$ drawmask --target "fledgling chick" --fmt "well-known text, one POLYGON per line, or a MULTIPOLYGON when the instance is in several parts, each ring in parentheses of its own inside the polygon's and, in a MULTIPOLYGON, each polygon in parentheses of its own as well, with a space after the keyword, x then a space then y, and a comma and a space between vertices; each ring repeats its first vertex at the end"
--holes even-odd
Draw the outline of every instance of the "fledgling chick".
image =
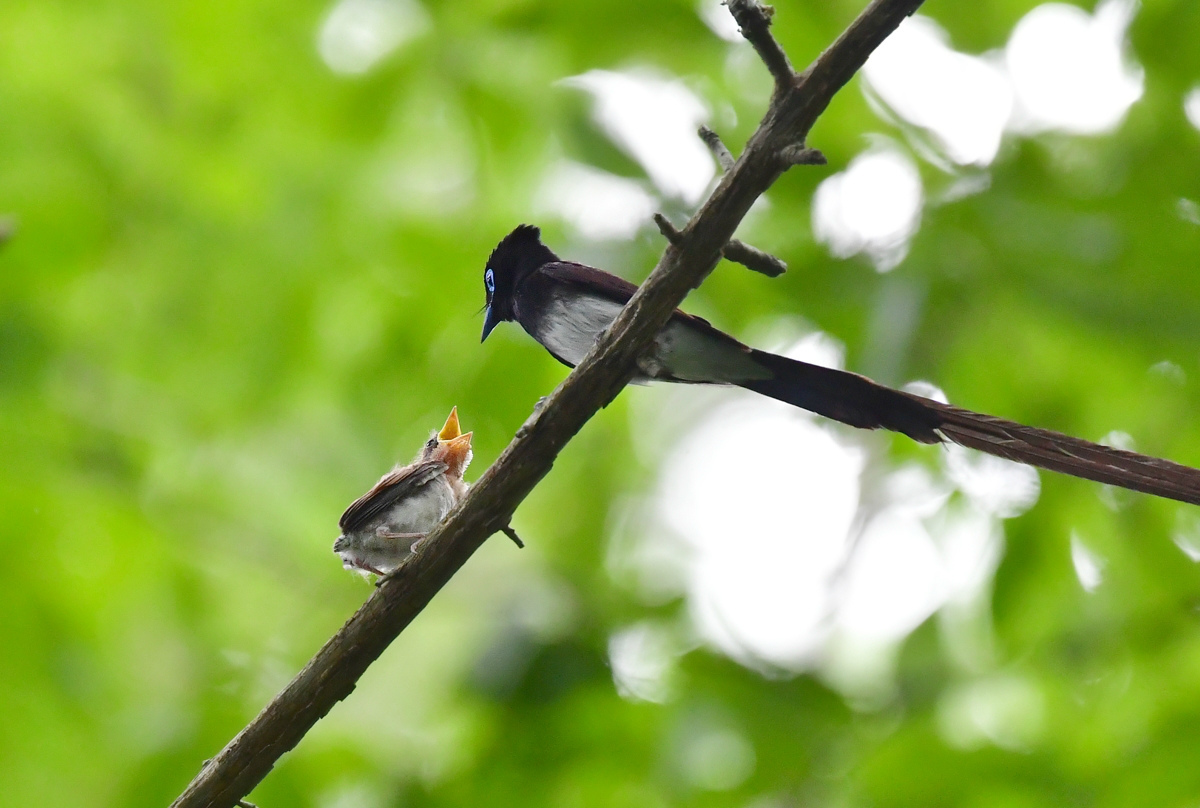
POLYGON ((456 408, 453 408, 441 431, 431 436, 411 464, 397 467, 383 477, 365 494, 349 506, 338 522, 342 532, 334 542, 333 551, 340 556, 345 569, 383 576, 395 570, 410 556, 423 538, 436 527, 469 489, 463 475, 472 458, 471 433, 461 434, 456 408))

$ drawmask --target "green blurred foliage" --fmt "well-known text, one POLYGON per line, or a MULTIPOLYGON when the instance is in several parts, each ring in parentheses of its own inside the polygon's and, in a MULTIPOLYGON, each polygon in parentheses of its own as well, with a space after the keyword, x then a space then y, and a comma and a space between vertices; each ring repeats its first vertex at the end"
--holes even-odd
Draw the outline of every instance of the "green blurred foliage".
MULTIPOLYGON (((532 213, 538 182, 558 155, 642 180, 641 170, 595 127, 582 94, 555 82, 590 69, 644 67, 684 78, 712 109, 733 110, 717 126, 735 151, 753 129, 770 85, 757 67, 740 67, 688 2, 428 3, 428 29, 360 76, 338 76, 321 61, 316 44, 326 2, 48 2, 0 4, 0 210, 18 224, 0 251, 0 640, 0 804, 147 806, 167 804, 369 594, 370 587, 342 570, 329 550, 340 510, 398 458, 407 459, 455 403, 476 438, 476 476, 565 371, 514 327, 479 346, 482 263, 498 238, 532 213)), ((653 409, 659 389, 630 390, 589 424, 516 516, 528 550, 493 540, 251 797, 262 806, 487 805, 1195 805, 1200 798, 1200 570, 1170 542, 1178 521, 1197 520, 1195 510, 1140 496, 1104 501, 1092 484, 1044 475, 1041 500, 1011 522, 990 608, 997 655, 986 678, 961 668, 936 618, 903 645, 892 691, 871 705, 845 698, 818 677, 763 675, 700 646, 680 658, 673 698, 657 705, 619 696, 606 660, 610 634, 637 619, 686 620, 685 602, 648 605, 612 578, 604 560, 615 504, 654 485, 655 455, 632 447, 631 400, 653 409), (1040 693, 1043 723, 1025 744, 954 744, 938 721, 946 707, 986 686, 1040 693), (751 769, 726 782, 695 775, 709 757, 690 741, 724 728, 752 747, 751 769), (1077 528, 1109 559, 1105 586, 1085 595, 1072 571, 1067 541, 1077 528)), ((1200 80, 1200 16, 1194 3, 1147 2, 1131 28, 1132 52, 1146 70, 1146 93, 1113 135, 1007 140, 986 191, 926 210, 909 258, 886 277, 861 260, 835 261, 811 238, 810 205, 817 183, 863 150, 869 132, 905 137, 870 111, 856 82, 835 100, 810 137, 831 163, 786 174, 743 232, 790 263, 789 274, 773 281, 724 264, 687 304, 735 334, 776 315, 797 313, 847 344, 848 365, 894 383, 931 378, 961 404, 1095 439, 1119 427, 1149 452, 1200 465, 1200 227, 1175 213, 1179 199, 1200 197, 1200 135, 1182 116, 1182 96, 1200 80), (894 300, 916 302, 907 334, 884 330, 894 300), (1182 382, 1148 370, 1161 361, 1179 366, 1182 382)), ((1032 0, 936 1, 924 10, 972 53, 1000 47, 1032 0)), ((780 2, 776 31, 798 65, 832 41, 862 3, 780 2)), ((557 250, 643 278, 663 246, 650 225, 627 243, 588 244, 550 215, 541 222, 557 250)), ((930 188, 949 181, 934 166, 921 167, 930 188)), ((892 452, 932 457, 897 440, 892 452)))

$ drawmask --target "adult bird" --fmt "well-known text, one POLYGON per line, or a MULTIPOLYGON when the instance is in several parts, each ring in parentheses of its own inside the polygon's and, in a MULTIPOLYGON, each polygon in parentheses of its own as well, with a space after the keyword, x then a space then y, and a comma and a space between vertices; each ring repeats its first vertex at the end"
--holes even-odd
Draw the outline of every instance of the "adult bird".
MULTIPOLYGON (((894 430, 922 443, 939 443, 944 439, 1000 457, 1091 480, 1200 505, 1200 471, 1173 462, 1096 444, 1062 434, 967 410, 880 385, 861 375, 802 362, 750 348, 700 318, 677 310, 638 362, 635 379, 739 386, 857 428, 894 430)), ((482 340, 502 321, 516 321, 555 358, 572 368, 580 362, 638 287, 621 278, 590 266, 562 260, 541 242, 539 228, 522 224, 505 237, 491 254, 485 269, 486 311, 482 340)))
POLYGON ((471 432, 462 434, 455 407, 440 431, 433 434, 423 446, 412 463, 397 467, 384 476, 365 494, 349 506, 338 522, 342 532, 335 541, 332 549, 341 559, 345 569, 383 576, 393 571, 414 552, 422 539, 435 528, 469 488, 462 476, 472 459, 471 432))

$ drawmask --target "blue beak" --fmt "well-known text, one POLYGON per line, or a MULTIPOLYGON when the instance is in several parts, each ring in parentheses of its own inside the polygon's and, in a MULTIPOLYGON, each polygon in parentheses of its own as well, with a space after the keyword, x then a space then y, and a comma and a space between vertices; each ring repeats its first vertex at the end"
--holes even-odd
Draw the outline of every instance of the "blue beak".
POLYGON ((493 307, 490 305, 486 307, 485 320, 481 338, 481 342, 485 341, 490 333, 501 321, 500 317, 495 316, 493 307))

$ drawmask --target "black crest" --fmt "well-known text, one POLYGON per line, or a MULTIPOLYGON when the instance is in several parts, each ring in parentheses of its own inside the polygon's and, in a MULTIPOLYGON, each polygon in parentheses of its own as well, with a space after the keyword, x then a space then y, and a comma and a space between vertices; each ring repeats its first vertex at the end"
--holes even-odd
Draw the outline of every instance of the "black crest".
POLYGON ((537 226, 522 224, 506 236, 491 253, 484 274, 486 298, 486 315, 483 336, 484 340, 498 322, 513 319, 512 297, 516 286, 529 275, 545 264, 558 261, 558 257, 540 241, 540 230, 537 226))
POLYGON ((509 289, 527 275, 546 263, 558 261, 559 257, 541 242, 539 228, 533 225, 523 224, 517 227, 504 238, 491 253, 486 267, 494 272, 496 289, 509 289))

